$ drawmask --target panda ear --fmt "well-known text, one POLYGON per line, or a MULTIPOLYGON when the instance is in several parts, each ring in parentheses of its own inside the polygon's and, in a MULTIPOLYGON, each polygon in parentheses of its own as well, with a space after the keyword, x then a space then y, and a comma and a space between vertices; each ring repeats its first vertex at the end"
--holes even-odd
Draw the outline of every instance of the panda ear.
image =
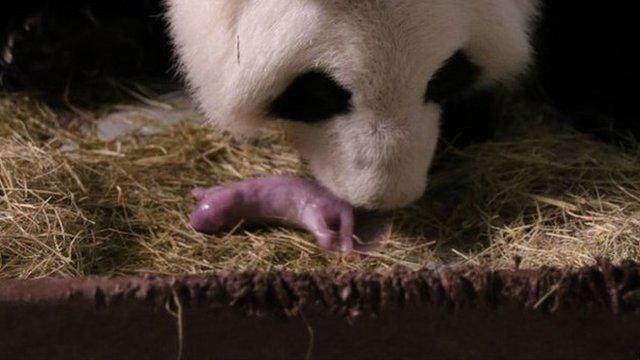
POLYGON ((472 62, 462 50, 459 50, 447 60, 441 68, 436 73, 429 82, 425 96, 425 102, 430 102, 443 103, 452 98, 461 94, 470 89, 480 76, 481 72, 480 68, 472 62))
POLYGON ((349 112, 351 108, 351 92, 339 84, 325 72, 316 70, 312 70, 301 75, 294 79, 284 92, 277 97, 270 105, 268 111, 269 116, 281 119, 300 122, 313 123, 329 119, 337 115, 345 114, 349 112))

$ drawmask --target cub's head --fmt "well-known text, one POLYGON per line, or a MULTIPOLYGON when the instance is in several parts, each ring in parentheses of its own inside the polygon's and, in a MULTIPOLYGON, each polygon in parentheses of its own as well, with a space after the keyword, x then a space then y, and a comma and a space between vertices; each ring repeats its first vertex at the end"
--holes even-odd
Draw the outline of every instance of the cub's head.
POLYGON ((220 128, 244 135, 255 134, 259 129, 281 124, 292 144, 309 163, 316 178, 336 194, 354 205, 370 209, 387 210, 403 206, 421 197, 427 182, 427 172, 437 144, 441 106, 449 97, 471 86, 510 81, 527 66, 530 56, 527 28, 532 9, 528 0, 484 0, 462 1, 440 0, 268 0, 167 0, 172 35, 181 67, 196 98, 212 123, 220 128))

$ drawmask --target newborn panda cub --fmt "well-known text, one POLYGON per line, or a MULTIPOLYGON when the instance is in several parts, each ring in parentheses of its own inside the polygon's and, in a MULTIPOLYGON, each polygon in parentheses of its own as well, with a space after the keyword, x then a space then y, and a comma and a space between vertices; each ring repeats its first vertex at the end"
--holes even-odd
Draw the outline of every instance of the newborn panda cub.
POLYGON ((337 250, 348 253, 355 249, 365 251, 378 247, 391 233, 391 217, 385 213, 356 210, 347 202, 336 197, 326 188, 315 182, 290 176, 275 176, 245 180, 228 185, 209 188, 196 188, 191 192, 198 202, 190 217, 190 224, 197 231, 208 234, 212 234, 238 224, 242 221, 249 223, 272 223, 297 227, 309 231, 315 238, 319 246, 326 250, 337 250), (353 224, 357 217, 359 223, 353 224))
POLYGON ((351 250, 350 229, 361 225, 357 210, 353 226, 352 209, 387 212, 406 206, 423 196, 427 183, 427 177, 440 135, 440 120, 443 109, 470 90, 482 90, 495 86, 509 89, 532 63, 531 28, 537 12, 537 0, 268 0, 166 0, 170 30, 180 67, 196 100, 213 126, 244 137, 259 134, 260 130, 277 127, 283 129, 292 146, 308 164, 318 184, 286 177, 249 180, 222 188, 194 191, 200 203, 191 218, 197 229, 212 232, 241 218, 278 218, 312 231, 323 248, 331 248, 324 224, 340 232, 338 249, 351 250))
POLYGON ((353 251, 354 215, 350 204, 333 196, 327 189, 316 183, 298 178, 282 176, 251 179, 225 186, 214 187, 209 189, 197 188, 192 193, 198 201, 196 209, 190 216, 190 221, 193 228, 204 233, 214 233, 232 224, 236 224, 243 220, 247 222, 272 222, 300 227, 313 234, 322 249, 333 250, 334 240, 339 240, 339 250, 345 252, 353 251))

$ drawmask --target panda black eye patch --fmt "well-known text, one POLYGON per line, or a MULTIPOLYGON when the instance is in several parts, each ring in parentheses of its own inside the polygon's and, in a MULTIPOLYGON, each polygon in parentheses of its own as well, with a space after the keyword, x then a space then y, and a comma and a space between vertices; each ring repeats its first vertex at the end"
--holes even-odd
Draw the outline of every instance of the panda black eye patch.
POLYGON ((441 68, 440 68, 429 82, 425 96, 425 102, 433 101, 441 104, 454 97, 463 93, 472 87, 480 75, 480 68, 471 61, 462 51, 458 51, 447 60, 441 68))
POLYGON ((340 85, 326 73, 314 70, 303 74, 297 77, 280 96, 271 103, 268 110, 268 115, 277 118, 293 121, 310 123, 314 123, 329 119, 335 116, 348 113, 351 108, 351 92, 340 85))

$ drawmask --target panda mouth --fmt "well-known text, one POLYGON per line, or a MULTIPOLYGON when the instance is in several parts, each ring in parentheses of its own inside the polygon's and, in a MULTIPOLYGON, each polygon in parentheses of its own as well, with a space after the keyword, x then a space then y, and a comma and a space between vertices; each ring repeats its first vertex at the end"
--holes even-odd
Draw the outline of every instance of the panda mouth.
POLYGON ((393 212, 374 211, 354 208, 355 224, 354 232, 355 242, 354 246, 356 250, 365 252, 374 250, 385 244, 391 237, 393 221, 393 212))

